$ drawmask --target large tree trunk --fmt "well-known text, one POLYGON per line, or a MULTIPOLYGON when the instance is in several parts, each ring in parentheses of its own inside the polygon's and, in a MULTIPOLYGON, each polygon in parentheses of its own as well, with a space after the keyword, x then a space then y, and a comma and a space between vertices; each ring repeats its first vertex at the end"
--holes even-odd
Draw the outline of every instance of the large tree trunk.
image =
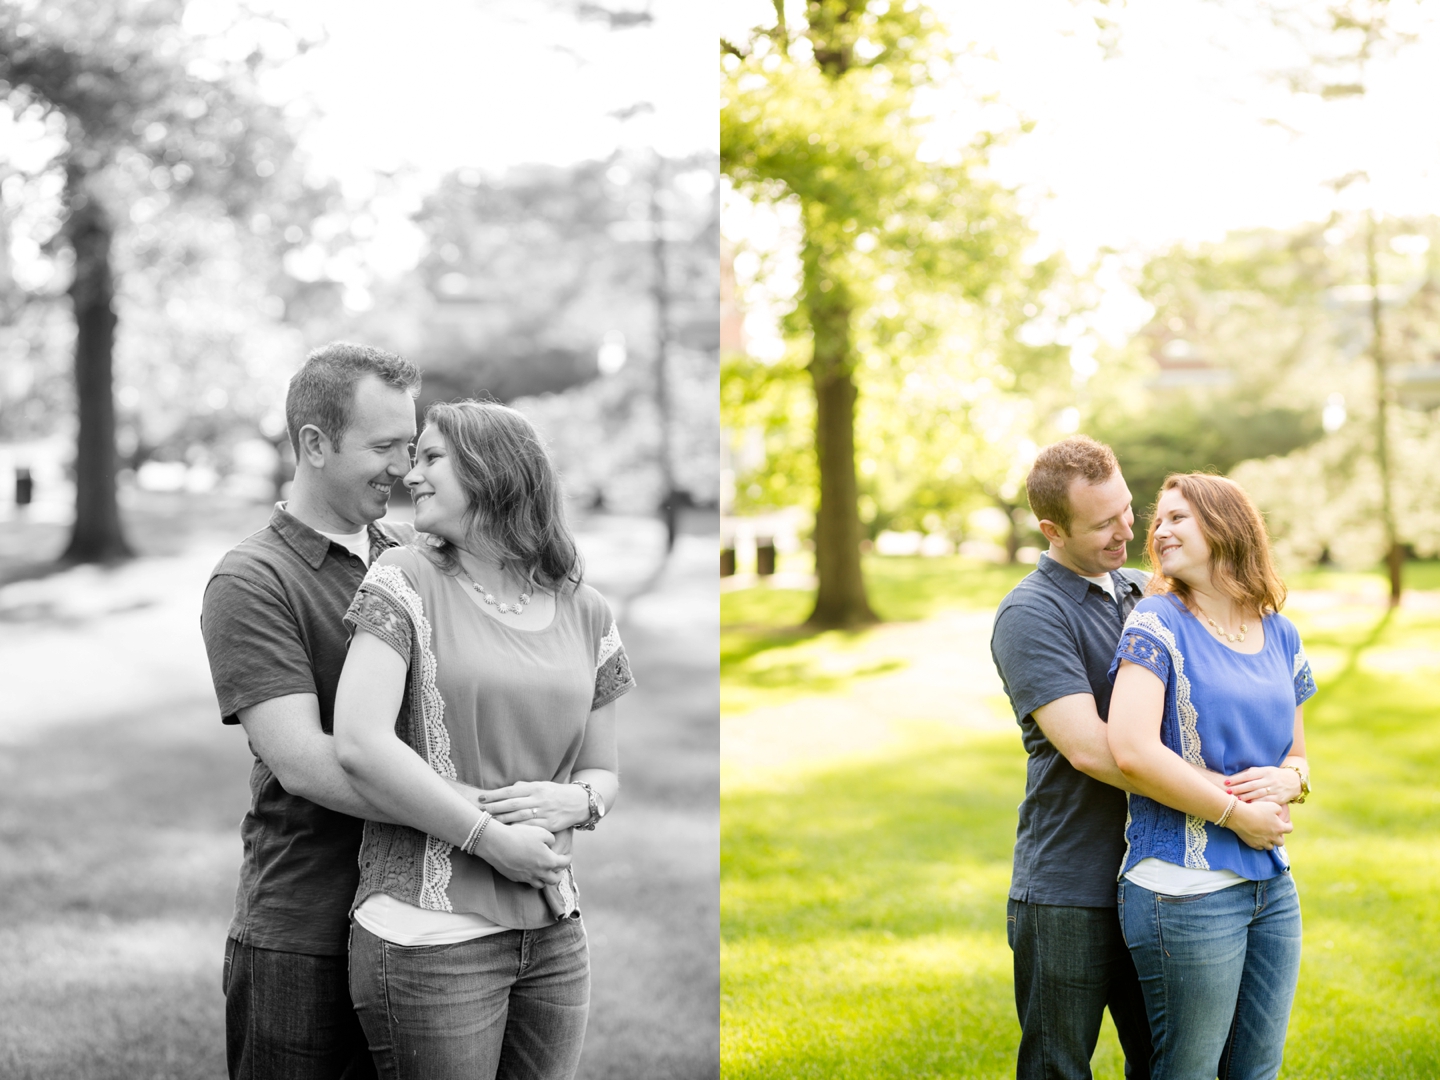
POLYGON ((850 331, 851 306, 840 282, 827 276, 820 253, 806 244, 806 300, 813 336, 813 357, 810 367, 817 403, 816 440, 820 492, 815 531, 816 565, 818 584, 815 608, 807 621, 812 626, 841 627, 878 621, 868 602, 860 562, 861 525, 858 514, 858 491, 854 460, 854 422, 857 391, 854 383, 850 331))
POLYGON ((103 207, 89 190, 83 170, 73 164, 67 173, 68 218, 65 229, 75 255, 74 278, 70 291, 77 328, 75 359, 78 423, 76 460, 76 516, 72 538, 62 558, 70 562, 116 562, 132 555, 121 528, 116 492, 115 415, 112 372, 116 319, 113 309, 114 284, 110 260, 113 227, 103 207))

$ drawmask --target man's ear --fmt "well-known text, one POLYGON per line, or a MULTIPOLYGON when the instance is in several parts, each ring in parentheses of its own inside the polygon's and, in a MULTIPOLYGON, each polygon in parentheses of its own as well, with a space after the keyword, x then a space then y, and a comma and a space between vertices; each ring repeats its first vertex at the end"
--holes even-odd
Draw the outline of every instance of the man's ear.
POLYGON ((1068 537, 1067 533, 1051 520, 1042 518, 1039 522, 1039 529, 1049 543, 1053 546, 1063 548, 1064 544, 1068 537))
POLYGON ((322 468, 333 449, 328 436, 312 423, 302 426, 298 434, 300 455, 312 468, 322 468))

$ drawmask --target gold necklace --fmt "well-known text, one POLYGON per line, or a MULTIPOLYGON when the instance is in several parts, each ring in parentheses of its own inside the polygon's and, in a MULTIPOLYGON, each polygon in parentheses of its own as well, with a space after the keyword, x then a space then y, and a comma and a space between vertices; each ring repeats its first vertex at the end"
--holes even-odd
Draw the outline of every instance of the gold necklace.
POLYGON ((1217 635, 1224 637, 1229 643, 1241 643, 1245 642, 1248 625, 1242 620, 1238 633, 1234 635, 1227 632, 1208 615, 1203 612, 1207 622, 1217 635))
POLYGON ((512 605, 505 602, 500 602, 467 572, 457 559, 460 571, 466 578, 475 592, 479 594, 484 603, 497 608, 500 614, 512 614, 518 616, 522 614, 526 604, 530 603, 532 598, 530 593, 522 591, 517 601, 512 605))

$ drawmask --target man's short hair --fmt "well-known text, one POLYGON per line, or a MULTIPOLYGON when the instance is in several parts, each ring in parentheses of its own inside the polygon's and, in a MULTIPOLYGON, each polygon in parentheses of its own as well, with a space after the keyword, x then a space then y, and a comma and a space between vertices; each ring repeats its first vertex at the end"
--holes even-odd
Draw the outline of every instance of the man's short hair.
POLYGON ((376 348, 345 342, 333 342, 310 351, 302 367, 290 380, 286 400, 286 422, 292 446, 298 460, 300 455, 299 432, 306 425, 315 425, 338 448, 351 421, 356 384, 367 374, 377 375, 387 386, 406 391, 413 398, 419 393, 421 374, 413 364, 397 355, 376 348))
POLYGON ((1104 483, 1119 470, 1119 464, 1112 450, 1107 446, 1087 436, 1075 435, 1045 448, 1038 455, 1026 480, 1026 489, 1031 509, 1037 519, 1051 521, 1068 534, 1072 523, 1072 509, 1069 498, 1070 485, 1078 477, 1093 485, 1104 483))

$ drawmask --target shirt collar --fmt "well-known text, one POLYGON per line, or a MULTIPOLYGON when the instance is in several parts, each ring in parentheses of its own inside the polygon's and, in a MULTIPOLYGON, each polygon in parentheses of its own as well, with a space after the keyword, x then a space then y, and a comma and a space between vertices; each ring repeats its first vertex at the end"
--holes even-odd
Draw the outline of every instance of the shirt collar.
MULTIPOLYGON (((1083 601, 1085 596, 1094 583, 1079 575, 1061 564, 1047 553, 1042 553, 1037 567, 1038 571, 1046 574, 1049 581, 1078 603, 1083 601)), ((1116 587, 1117 598, 1122 591, 1140 593, 1141 587, 1119 571, 1111 571, 1110 575, 1116 587)))
MULTIPOLYGON (((287 503, 279 502, 275 506, 269 526, 314 570, 319 570, 329 552, 332 541, 326 536, 310 527, 288 512, 287 503)), ((377 546, 382 548, 396 546, 396 542, 378 528, 376 524, 371 523, 366 526, 373 560, 377 546)))

